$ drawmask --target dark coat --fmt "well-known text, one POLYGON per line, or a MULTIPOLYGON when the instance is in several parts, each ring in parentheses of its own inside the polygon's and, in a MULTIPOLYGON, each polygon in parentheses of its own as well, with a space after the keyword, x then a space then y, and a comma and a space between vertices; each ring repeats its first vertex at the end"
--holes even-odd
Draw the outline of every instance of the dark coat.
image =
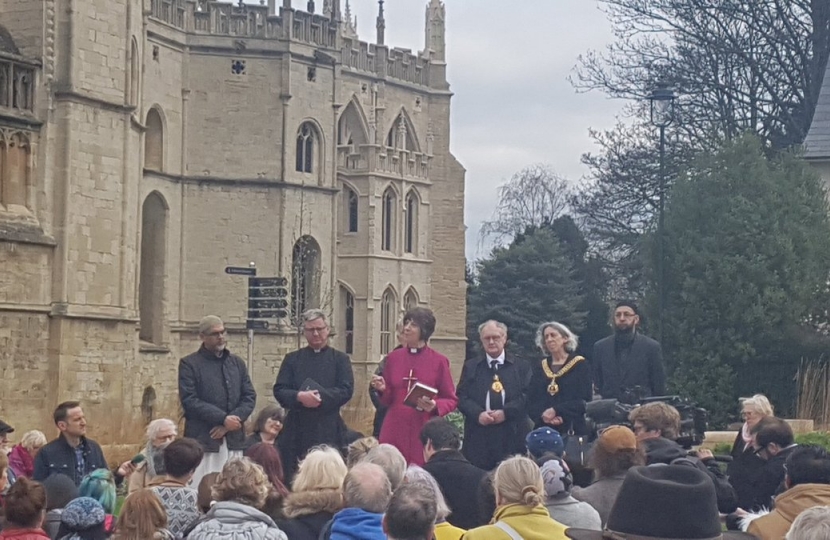
MULTIPOLYGON (((237 416, 244 422, 253 411, 256 401, 256 393, 249 377, 244 361, 231 353, 226 349, 220 358, 202 346, 198 351, 180 360, 178 373, 179 395, 185 418, 184 436, 194 439, 201 443, 206 452, 218 452, 221 445, 221 440, 211 439, 210 430, 222 425, 228 415, 237 416)), ((225 438, 229 450, 245 450, 245 435, 243 430, 228 432, 225 438)))
POLYGON ((753 449, 746 450, 742 435, 739 431, 731 453, 732 460, 727 466, 727 473, 730 482, 737 494, 739 507, 749 511, 759 510, 754 508, 757 485, 766 462, 756 454, 753 449))
POLYGON ((309 346, 286 355, 281 364, 273 389, 274 397, 287 411, 283 430, 277 440, 281 451, 286 478, 290 481, 296 469, 297 461, 303 458, 308 450, 314 446, 326 444, 339 449, 344 445, 348 429, 340 414, 340 409, 353 397, 354 381, 351 362, 347 354, 327 346, 316 354, 309 346), (296 398, 307 379, 311 379, 322 388, 320 406, 316 408, 305 408, 296 398))
MULTIPOLYGON (((592 399, 591 369, 587 361, 583 360, 578 363, 567 373, 556 379, 560 390, 554 395, 549 395, 548 388, 550 381, 541 364, 545 361, 550 368, 551 362, 550 356, 531 363, 531 380, 528 395, 528 411, 531 419, 536 427, 545 426, 541 418, 543 412, 549 408, 554 408, 558 416, 563 417, 563 424, 554 428, 566 436, 571 430, 576 434, 587 435, 585 420, 586 403, 592 399)), ((569 356, 565 365, 572 360, 573 356, 569 356)))
POLYGON ((326 511, 322 511, 311 514, 303 515, 295 518, 282 521, 278 523, 279 528, 285 533, 289 540, 318 540, 318 539, 328 523, 332 520, 334 514, 326 511))
MULTIPOLYGON (((373 421, 373 429, 372 436, 376 438, 379 436, 386 413, 388 408, 380 402, 380 398, 378 393, 370 383, 369 386, 369 392, 370 398, 375 408, 375 413, 373 421)), ((386 363, 387 356, 384 356, 379 363, 373 375, 381 376, 386 363)))
POLYGON ((55 474, 63 474, 73 479, 76 486, 80 485, 82 477, 96 469, 107 468, 107 464, 100 446, 94 441, 85 437, 81 437, 81 444, 85 465, 83 474, 77 474, 75 464, 75 450, 66 440, 62 434, 61 436, 42 447, 35 457, 33 479, 40 482, 55 474))
POLYGON ((494 372, 489 368, 487 356, 465 361, 456 391, 458 399, 458 409, 465 417, 463 454, 474 465, 485 470, 490 470, 508 456, 517 453, 524 453, 528 425, 527 396, 531 376, 530 365, 512 355, 506 353, 504 363, 496 373, 504 387, 506 401, 503 408, 506 419, 502 424, 483 426, 478 420, 480 414, 485 411, 486 399, 494 379, 494 372))
POLYGON ((638 385, 646 394, 644 397, 665 395, 666 389, 665 374, 662 356, 662 348, 658 342, 637 332, 628 352, 628 361, 626 366, 622 366, 616 354, 615 347, 615 335, 610 336, 598 341, 594 346, 593 361, 595 368, 595 383, 603 399, 620 398, 625 389, 632 389, 638 385))
POLYGON ((738 500, 736 492, 714 458, 709 458, 702 460, 690 454, 675 441, 661 437, 645 440, 640 443, 646 454, 646 460, 648 465, 658 464, 691 466, 705 472, 711 479, 715 488, 716 495, 719 512, 726 514, 735 511, 738 506, 738 500))
POLYGON ((488 523, 490 516, 482 516, 479 501, 478 493, 481 488, 483 479, 487 476, 487 472, 473 465, 457 450, 441 450, 432 455, 422 467, 436 479, 452 512, 446 521, 457 527, 468 530, 488 523))
POLYGON ((759 471, 755 481, 754 496, 750 502, 751 506, 745 510, 763 508, 772 508, 774 497, 783 491, 783 484, 786 471, 784 467, 787 458, 790 454, 797 446, 792 445, 766 461, 759 471))

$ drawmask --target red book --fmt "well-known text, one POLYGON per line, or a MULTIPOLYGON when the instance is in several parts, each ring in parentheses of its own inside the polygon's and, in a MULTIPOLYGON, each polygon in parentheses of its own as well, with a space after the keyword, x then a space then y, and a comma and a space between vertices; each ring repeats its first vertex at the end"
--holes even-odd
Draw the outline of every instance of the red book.
POLYGON ((418 401, 422 396, 433 400, 439 391, 435 388, 431 387, 417 381, 412 387, 404 399, 404 404, 414 408, 418 409, 418 401))

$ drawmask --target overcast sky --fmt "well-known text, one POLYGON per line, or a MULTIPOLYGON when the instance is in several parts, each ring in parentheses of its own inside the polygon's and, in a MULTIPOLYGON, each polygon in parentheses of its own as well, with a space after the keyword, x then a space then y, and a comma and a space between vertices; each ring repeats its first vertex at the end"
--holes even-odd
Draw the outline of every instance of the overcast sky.
MULTIPOLYGON (((446 0, 448 76, 454 96, 452 115, 452 151, 467 169, 465 221, 468 259, 485 256, 487 249, 479 246, 479 229, 482 221, 490 218, 497 203, 497 187, 522 168, 535 163, 549 164, 557 172, 577 183, 587 171, 580 163, 581 154, 595 149, 588 136, 588 128, 611 128, 624 103, 608 99, 599 92, 577 93, 568 80, 580 55, 592 49, 601 49, 612 40, 611 27, 596 0, 446 0)), ((424 17, 427 0, 386 0, 386 45, 420 50, 424 49, 424 17)), ((352 11, 358 18, 358 34, 362 40, 375 41, 376 0, 351 0, 352 11)), ((305 9, 306 0, 294 0, 294 8, 305 9)), ((322 9, 323 0, 316 0, 318 11, 322 9)))

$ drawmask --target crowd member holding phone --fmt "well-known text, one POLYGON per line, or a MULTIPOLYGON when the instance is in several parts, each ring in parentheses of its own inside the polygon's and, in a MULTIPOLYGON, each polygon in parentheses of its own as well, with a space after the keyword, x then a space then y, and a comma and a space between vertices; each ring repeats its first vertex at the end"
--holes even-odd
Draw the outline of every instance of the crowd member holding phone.
POLYGON ((308 346, 286 355, 282 362, 273 388, 274 396, 287 412, 283 429, 277 441, 283 461, 284 475, 288 483, 293 478, 298 463, 313 446, 328 445, 340 449, 345 446, 347 429, 339 410, 352 398, 354 387, 353 373, 348 355, 329 346, 328 341, 330 330, 325 313, 318 309, 310 309, 302 314, 302 329, 308 346))
POLYGON ((201 444, 205 452, 205 457, 191 479, 191 484, 197 486, 205 474, 221 471, 225 463, 232 457, 241 457, 246 444, 243 424, 253 411, 256 400, 256 393, 252 384, 244 361, 226 348, 226 331, 222 320, 215 316, 206 316, 199 323, 199 334, 202 344, 199 350, 180 361, 178 378, 179 394, 185 419, 184 436, 195 439, 201 444))

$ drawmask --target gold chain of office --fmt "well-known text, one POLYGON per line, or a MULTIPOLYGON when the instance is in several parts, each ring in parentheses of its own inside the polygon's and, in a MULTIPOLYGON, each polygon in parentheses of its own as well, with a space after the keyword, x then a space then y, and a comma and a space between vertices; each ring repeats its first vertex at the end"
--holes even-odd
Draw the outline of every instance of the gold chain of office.
POLYGON ((562 377, 570 371, 579 363, 586 359, 582 356, 576 356, 565 364, 560 370, 554 373, 548 364, 547 358, 542 358, 542 367, 545 374, 551 381, 547 388, 548 393, 553 396, 559 392, 559 386, 557 382, 557 379, 562 377))

